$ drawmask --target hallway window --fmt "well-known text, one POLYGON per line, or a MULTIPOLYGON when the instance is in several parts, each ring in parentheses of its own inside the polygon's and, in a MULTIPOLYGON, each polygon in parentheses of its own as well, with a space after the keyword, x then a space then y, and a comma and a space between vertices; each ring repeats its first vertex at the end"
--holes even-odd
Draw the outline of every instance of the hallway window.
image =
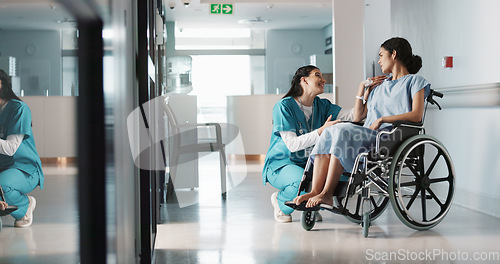
POLYGON ((176 27, 175 35, 176 41, 176 50, 222 50, 245 49, 264 49, 265 43, 264 38, 265 34, 264 30, 259 30, 244 28, 223 29, 219 28, 205 29, 207 28, 190 28, 184 29, 176 27))
POLYGON ((255 86, 264 81, 264 71, 263 67, 264 61, 264 56, 234 55, 200 55, 198 56, 192 56, 192 79, 193 91, 190 93, 197 96, 198 112, 198 122, 226 122, 226 108, 227 96, 240 95, 249 95, 255 93, 255 86), (259 64, 263 65, 260 68, 259 64))

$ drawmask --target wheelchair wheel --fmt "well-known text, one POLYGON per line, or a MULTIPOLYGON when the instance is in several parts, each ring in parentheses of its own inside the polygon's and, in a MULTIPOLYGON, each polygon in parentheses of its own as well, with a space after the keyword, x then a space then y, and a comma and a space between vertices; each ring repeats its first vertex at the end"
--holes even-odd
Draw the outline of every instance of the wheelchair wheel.
MULTIPOLYGON (((363 219, 363 213, 361 210, 361 203, 363 202, 363 198, 360 194, 356 194, 349 198, 348 203, 346 207, 347 211, 346 215, 344 215, 348 220, 354 223, 358 224, 362 223, 363 219)), ((389 197, 381 196, 371 196, 370 201, 372 210, 370 212, 369 217, 371 221, 377 219, 385 210, 387 206, 389 201, 389 197)), ((340 198, 335 197, 334 201, 338 204, 343 204, 343 200, 345 197, 340 198)))
POLYGON ((301 222, 302 226, 306 231, 310 231, 314 226, 316 221, 316 212, 314 211, 303 211, 302 213, 301 222))
POLYGON ((455 177, 455 172, 451 158, 445 147, 435 138, 425 135, 418 135, 412 137, 404 142, 398 149, 392 160, 389 175, 389 194, 391 203, 398 218, 406 225, 411 228, 418 230, 426 230, 435 226, 442 220, 449 210, 451 206, 454 191, 455 177))

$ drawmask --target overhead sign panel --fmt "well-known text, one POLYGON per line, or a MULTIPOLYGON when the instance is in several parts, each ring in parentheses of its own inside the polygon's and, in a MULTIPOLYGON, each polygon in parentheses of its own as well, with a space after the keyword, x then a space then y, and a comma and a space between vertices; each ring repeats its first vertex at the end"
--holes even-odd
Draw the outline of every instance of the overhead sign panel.
POLYGON ((233 9, 234 11, 233 4, 210 4, 210 13, 213 14, 233 14, 233 9))

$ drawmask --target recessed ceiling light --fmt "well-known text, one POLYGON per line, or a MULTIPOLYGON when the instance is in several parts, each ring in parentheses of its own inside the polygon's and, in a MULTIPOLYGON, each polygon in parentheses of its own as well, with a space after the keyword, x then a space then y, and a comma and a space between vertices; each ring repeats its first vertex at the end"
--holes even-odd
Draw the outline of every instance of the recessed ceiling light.
POLYGON ((263 23, 267 23, 270 21, 266 19, 262 19, 261 17, 256 17, 255 19, 239 20, 238 23, 242 24, 246 24, 263 23))

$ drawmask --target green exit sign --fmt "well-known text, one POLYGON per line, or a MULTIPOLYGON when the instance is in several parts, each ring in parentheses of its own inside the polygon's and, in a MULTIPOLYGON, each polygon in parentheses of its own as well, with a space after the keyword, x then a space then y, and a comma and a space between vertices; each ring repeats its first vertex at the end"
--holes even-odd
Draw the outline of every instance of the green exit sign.
POLYGON ((213 14, 233 14, 233 9, 234 11, 233 4, 211 4, 210 7, 210 13, 213 14))

